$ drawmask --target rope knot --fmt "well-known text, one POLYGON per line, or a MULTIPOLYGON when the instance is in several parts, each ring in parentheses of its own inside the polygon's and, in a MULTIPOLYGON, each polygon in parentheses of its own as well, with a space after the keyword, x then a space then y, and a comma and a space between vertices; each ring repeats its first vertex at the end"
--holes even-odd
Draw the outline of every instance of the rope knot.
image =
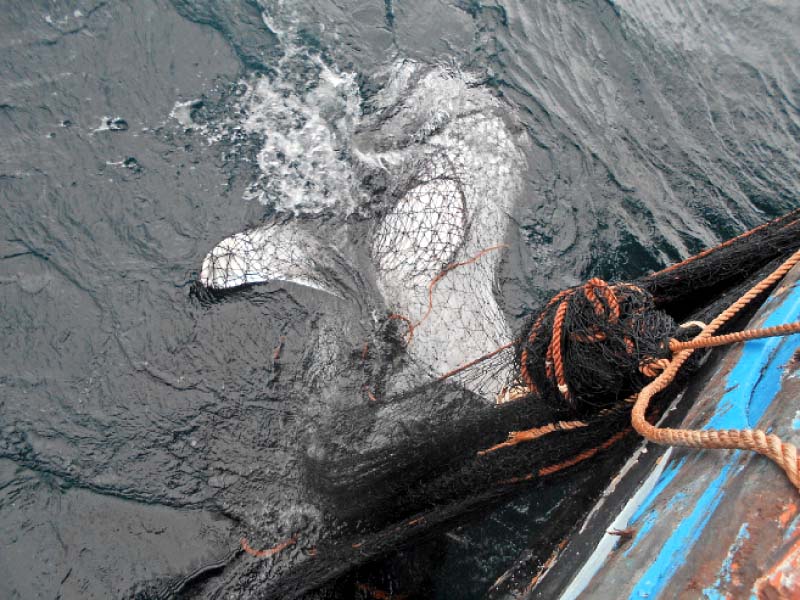
POLYGON ((592 278, 582 285, 564 290, 554 296, 540 313, 526 325, 517 350, 521 379, 530 391, 564 401, 578 412, 593 412, 636 391, 661 371, 670 354, 667 342, 678 328, 670 316, 655 309, 652 296, 637 286, 629 283, 610 284, 600 278, 592 278))

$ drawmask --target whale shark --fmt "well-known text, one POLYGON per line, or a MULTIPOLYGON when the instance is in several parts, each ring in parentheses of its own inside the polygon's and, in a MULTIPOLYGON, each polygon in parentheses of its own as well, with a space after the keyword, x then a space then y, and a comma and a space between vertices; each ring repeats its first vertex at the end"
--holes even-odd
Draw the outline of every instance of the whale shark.
MULTIPOLYGON (((451 67, 425 65, 408 59, 393 67, 384 87, 363 102, 365 109, 346 144, 350 167, 360 181, 374 175, 387 183, 377 199, 366 192, 356 210, 368 215, 368 228, 352 228, 352 214, 334 214, 335 228, 319 228, 319 218, 297 213, 235 233, 219 242, 204 258, 200 272, 200 284, 211 290, 225 290, 271 282, 288 282, 347 299, 364 292, 341 285, 332 274, 336 265, 350 263, 352 268, 368 269, 385 318, 393 319, 404 338, 406 361, 393 374, 384 392, 388 397, 444 376, 468 362, 508 344, 513 335, 497 300, 497 271, 503 257, 511 213, 521 194, 524 159, 501 103, 476 77, 451 67), (366 247, 367 259, 356 265, 331 238, 331 231, 338 231, 337 237, 358 236, 366 247)), ((490 402, 514 379, 508 355, 477 375, 469 372, 454 374, 451 379, 490 402)))

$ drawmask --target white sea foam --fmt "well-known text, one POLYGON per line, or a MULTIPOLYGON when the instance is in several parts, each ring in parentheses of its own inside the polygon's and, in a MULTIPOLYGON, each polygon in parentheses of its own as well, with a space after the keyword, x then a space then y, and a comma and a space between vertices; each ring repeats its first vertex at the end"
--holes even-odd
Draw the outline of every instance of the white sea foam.
POLYGON ((102 116, 100 125, 96 128, 90 131, 91 134, 104 132, 107 131, 127 131, 128 125, 126 121, 120 117, 116 116, 102 116))
POLYGON ((354 73, 340 74, 318 61, 319 73, 317 81, 306 94, 297 92, 293 83, 261 77, 248 82, 248 89, 241 101, 242 112, 246 115, 241 125, 245 133, 262 135, 263 144, 257 158, 262 175, 250 186, 245 197, 279 209, 297 214, 311 214, 330 210, 341 213, 352 211, 358 202, 359 191, 354 183, 352 167, 347 160, 350 139, 360 117, 360 100, 354 73))
POLYGON ((172 110, 169 116, 177 121, 186 129, 190 129, 194 127, 194 123, 191 114, 192 109, 198 106, 201 101, 196 99, 183 102, 177 101, 174 105, 172 110))

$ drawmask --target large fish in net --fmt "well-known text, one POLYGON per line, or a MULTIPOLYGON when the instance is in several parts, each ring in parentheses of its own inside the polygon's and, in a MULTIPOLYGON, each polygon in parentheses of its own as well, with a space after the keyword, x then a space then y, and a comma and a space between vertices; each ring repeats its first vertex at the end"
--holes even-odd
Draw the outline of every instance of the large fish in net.
MULTIPOLYGON (((534 329, 551 329, 556 316, 552 310, 533 315, 509 348, 503 345, 454 371, 467 379, 439 375, 431 382, 384 398, 368 392, 365 399, 328 413, 329 417, 314 423, 302 461, 304 501, 315 501, 314 535, 304 540, 302 530, 266 550, 271 560, 240 563, 225 573, 223 587, 262 597, 297 597, 350 570, 426 533, 446 527, 509 496, 591 460, 613 446, 625 448, 636 439, 630 429, 630 396, 648 380, 647 363, 657 361, 665 339, 690 336, 697 331, 695 324, 681 327, 678 322, 709 319, 799 245, 800 215, 796 211, 727 245, 638 281, 616 285, 617 319, 606 318, 611 311, 603 282, 582 286, 565 326, 570 342, 564 355, 572 362, 566 373, 572 392, 567 397, 547 367, 547 356, 550 335, 531 341, 534 329), (497 373, 507 374, 501 393, 486 401, 497 389, 497 373), (521 443, 508 439, 509 432, 531 432, 521 443), (496 387, 476 388, 475 382, 493 382, 496 387), (534 379, 533 390, 525 378, 534 379)), ((407 327, 393 327, 380 333, 392 340, 377 361, 404 367, 403 355, 415 342, 407 327)), ((655 417, 685 384, 695 365, 691 365, 659 399, 651 416, 655 417)), ((363 353, 353 352, 350 368, 356 370, 368 362, 363 353)))
MULTIPOLYGON (((423 118, 381 114, 393 134, 383 146, 366 148, 355 158, 365 178, 386 178, 382 196, 366 213, 337 222, 320 218, 280 217, 222 240, 203 260, 198 295, 212 302, 255 284, 303 286, 329 304, 304 349, 283 362, 294 382, 284 401, 300 408, 293 440, 275 441, 281 462, 263 458, 268 481, 262 513, 252 518, 244 550, 257 557, 238 556, 215 572, 213 579, 193 578, 169 584, 172 591, 197 590, 260 597, 296 597, 419 536, 443 528, 557 474, 570 471, 612 447, 630 445, 630 395, 647 380, 646 366, 662 357, 664 339, 693 334, 683 321, 708 318, 771 263, 797 246, 798 221, 795 213, 705 256, 635 282, 610 286, 601 281, 582 287, 566 320, 562 317, 565 368, 554 367, 552 333, 559 318, 555 303, 532 315, 521 332, 511 331, 495 295, 497 266, 502 259, 509 213, 520 191, 521 158, 505 120, 478 91, 433 97, 442 84, 464 86, 452 73, 414 73, 416 103, 433 107, 423 118), (529 431, 524 441, 508 434, 529 431)), ((653 407, 656 414, 686 382, 678 379, 653 407)), ((376 115, 390 107, 375 99, 376 115)))

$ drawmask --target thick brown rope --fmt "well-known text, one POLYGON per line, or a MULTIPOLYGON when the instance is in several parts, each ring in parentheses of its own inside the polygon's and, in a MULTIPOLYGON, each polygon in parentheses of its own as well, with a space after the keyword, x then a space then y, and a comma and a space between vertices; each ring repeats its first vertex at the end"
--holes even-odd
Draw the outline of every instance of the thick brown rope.
MULTIPOLYGON (((800 490, 800 471, 797 449, 794 445, 782 442, 779 437, 759 430, 691 430, 667 428, 658 428, 647 421, 645 414, 651 399, 666 388, 674 379, 679 369, 694 352, 693 347, 678 352, 660 375, 641 390, 632 411, 632 423, 637 432, 647 439, 660 444, 700 448, 718 448, 751 450, 767 456, 782 468, 794 486, 800 490)), ((694 340, 706 340, 755 298, 772 287, 786 275, 793 266, 800 262, 799 250, 771 274, 752 288, 738 300, 716 318, 697 336, 694 340)))

